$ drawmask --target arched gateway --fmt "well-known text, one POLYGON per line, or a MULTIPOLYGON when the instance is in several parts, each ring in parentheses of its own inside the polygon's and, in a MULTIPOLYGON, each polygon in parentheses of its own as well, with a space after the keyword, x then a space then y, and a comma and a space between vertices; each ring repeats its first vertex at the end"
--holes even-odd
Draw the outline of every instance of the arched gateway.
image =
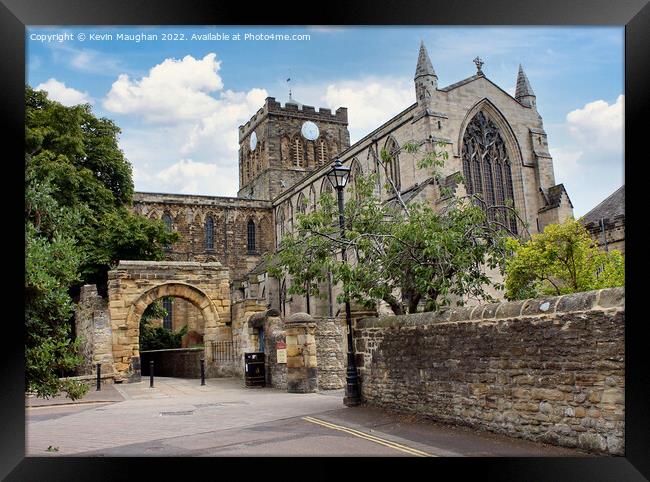
MULTIPOLYGON (((134 381, 140 378, 139 328, 140 318, 149 304, 158 299, 168 296, 182 298, 196 307, 202 314, 204 321, 204 340, 206 348, 213 341, 230 339, 230 328, 225 322, 230 320, 230 283, 228 269, 217 262, 203 263, 194 262, 150 261, 120 261, 116 269, 109 272, 108 285, 109 307, 112 332, 112 347, 116 380, 125 380, 134 381)), ((205 358, 207 363, 212 362, 212 351, 206 349, 205 358)))

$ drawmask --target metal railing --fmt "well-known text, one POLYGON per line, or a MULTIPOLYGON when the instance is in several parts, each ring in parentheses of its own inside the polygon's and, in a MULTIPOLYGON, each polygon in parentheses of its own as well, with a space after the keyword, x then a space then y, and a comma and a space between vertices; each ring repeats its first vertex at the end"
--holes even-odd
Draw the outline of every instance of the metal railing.
POLYGON ((211 341, 212 359, 216 362, 226 362, 239 360, 240 356, 240 345, 239 341, 211 341))

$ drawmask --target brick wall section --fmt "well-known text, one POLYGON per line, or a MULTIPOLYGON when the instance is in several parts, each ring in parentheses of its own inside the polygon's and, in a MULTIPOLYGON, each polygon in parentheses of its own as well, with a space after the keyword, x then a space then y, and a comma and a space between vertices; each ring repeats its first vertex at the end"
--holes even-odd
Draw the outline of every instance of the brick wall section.
POLYGON ((356 350, 362 381, 362 396, 365 403, 426 415, 440 421, 461 424, 527 439, 615 455, 624 455, 624 289, 616 288, 535 300, 499 303, 447 310, 443 312, 369 318, 358 321, 354 330, 356 350))
POLYGON ((346 365, 345 326, 345 322, 339 319, 318 319, 315 333, 316 339, 318 374, 318 388, 321 390, 330 390, 344 388, 346 381, 345 377, 346 365))

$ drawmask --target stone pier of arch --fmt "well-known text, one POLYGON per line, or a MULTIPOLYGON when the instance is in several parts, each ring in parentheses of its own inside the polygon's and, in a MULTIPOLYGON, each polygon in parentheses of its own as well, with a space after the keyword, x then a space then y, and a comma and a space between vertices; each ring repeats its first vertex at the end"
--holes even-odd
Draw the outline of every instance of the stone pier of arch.
POLYGON ((142 315, 149 304, 162 297, 169 296, 183 299, 197 307, 205 321, 204 342, 206 347, 205 358, 207 363, 212 362, 212 352, 208 348, 213 340, 230 339, 230 328, 226 323, 230 318, 230 281, 228 269, 217 262, 206 263, 162 261, 120 261, 117 268, 108 273, 108 306, 111 322, 115 381, 136 381, 140 379, 139 324, 142 315))

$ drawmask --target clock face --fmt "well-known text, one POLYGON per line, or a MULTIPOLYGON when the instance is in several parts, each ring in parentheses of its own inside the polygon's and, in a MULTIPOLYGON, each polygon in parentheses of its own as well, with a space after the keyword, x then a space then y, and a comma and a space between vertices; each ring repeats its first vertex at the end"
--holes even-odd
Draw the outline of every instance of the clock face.
POLYGON ((301 132, 304 138, 312 141, 316 140, 319 136, 319 130, 316 124, 310 121, 305 121, 302 126, 301 132))
POLYGON ((257 137, 255 132, 253 132, 250 137, 250 149, 254 151, 257 145, 257 137))

